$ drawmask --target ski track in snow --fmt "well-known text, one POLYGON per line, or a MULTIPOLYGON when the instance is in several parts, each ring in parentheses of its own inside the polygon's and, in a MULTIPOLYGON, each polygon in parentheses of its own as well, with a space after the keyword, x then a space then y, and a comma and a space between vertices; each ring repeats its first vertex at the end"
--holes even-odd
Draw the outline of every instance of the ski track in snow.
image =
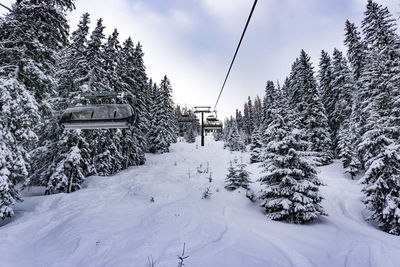
MULTIPOLYGON (((132 167, 111 177, 88 177, 84 184, 84 189, 70 194, 60 194, 49 196, 39 196, 35 190, 15 207, 16 216, 3 222, 0 228, 0 267, 46 266, 53 267, 76 266, 146 266, 148 256, 154 259, 157 266, 176 266, 178 262, 177 255, 181 253, 184 241, 186 245, 186 254, 190 257, 185 260, 186 266, 360 266, 400 266, 400 238, 381 231, 365 220, 366 212, 362 203, 361 185, 346 176, 339 161, 320 169, 319 177, 327 184, 320 189, 324 198, 323 205, 328 215, 306 225, 296 225, 271 221, 266 218, 258 204, 250 202, 245 196, 245 190, 229 192, 223 188, 225 175, 230 161, 242 155, 244 162, 248 163, 250 154, 224 151, 222 142, 214 142, 211 137, 207 137, 205 147, 200 147, 198 139, 196 144, 177 143, 172 146, 171 153, 159 155, 148 155, 145 166, 132 167), (207 173, 196 173, 200 163, 205 169, 207 162, 212 173, 211 198, 202 200, 202 193, 209 184, 207 173)), ((248 166, 253 182, 261 175, 257 163, 248 166)), ((251 185, 253 190, 258 191, 260 185, 256 182, 251 185)))

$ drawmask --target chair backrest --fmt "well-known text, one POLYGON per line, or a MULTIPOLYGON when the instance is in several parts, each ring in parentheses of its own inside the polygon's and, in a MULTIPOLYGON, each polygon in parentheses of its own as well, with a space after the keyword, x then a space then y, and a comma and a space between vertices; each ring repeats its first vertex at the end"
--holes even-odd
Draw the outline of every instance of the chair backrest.
POLYGON ((94 105, 78 106, 69 108, 63 113, 59 122, 62 125, 66 128, 81 129, 98 129, 121 128, 126 128, 133 124, 134 118, 134 114, 132 108, 129 104, 107 104, 105 105, 94 105))

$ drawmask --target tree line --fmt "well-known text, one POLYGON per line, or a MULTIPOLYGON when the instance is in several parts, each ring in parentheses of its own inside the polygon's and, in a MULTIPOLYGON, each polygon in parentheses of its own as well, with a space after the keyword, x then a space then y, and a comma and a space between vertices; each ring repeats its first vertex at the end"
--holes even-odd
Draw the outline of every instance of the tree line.
POLYGON ((347 57, 336 48, 331 55, 322 49, 318 69, 315 73, 309 57, 305 51, 301 50, 299 57, 293 62, 290 74, 281 86, 268 80, 265 89, 265 94, 263 98, 256 97, 253 102, 249 97, 242 112, 237 110, 235 118, 232 117, 226 121, 223 137, 231 150, 243 150, 242 144, 250 144, 252 163, 261 162, 264 174, 260 181, 263 187, 260 198, 268 216, 273 219, 301 223, 311 220, 324 213, 318 188, 321 184, 316 175, 315 167, 331 163, 333 159, 340 158, 346 171, 353 177, 359 173, 363 186, 364 202, 373 215, 369 219, 377 221, 382 230, 400 236, 400 39, 396 31, 396 21, 387 8, 373 1, 368 0, 360 29, 353 23, 346 20, 344 42, 347 47, 347 57))
MULTIPOLYGON (((66 14, 75 8, 73 0, 18 0, 12 7, 12 11, 0 18, 0 147, 0 218, 13 216, 12 204, 21 199, 16 185, 31 186, 44 186, 47 194, 77 191, 86 177, 92 175, 111 175, 130 166, 145 164, 145 152, 158 153, 168 152, 170 144, 176 141, 177 131, 171 95, 172 89, 169 79, 166 75, 158 85, 147 76, 143 58, 143 51, 140 43, 134 43, 130 37, 120 44, 117 28, 106 38, 102 19, 97 20, 93 31, 89 33, 90 15, 86 13, 82 15, 76 30, 70 34, 66 14), (107 100, 109 104, 120 102, 131 105, 137 118, 133 126, 128 129, 88 130, 65 130, 57 124, 60 115, 69 105, 70 97, 76 92, 112 91, 131 96, 121 100, 107 100)), ((87 101, 82 104, 102 104, 97 100, 87 101)))

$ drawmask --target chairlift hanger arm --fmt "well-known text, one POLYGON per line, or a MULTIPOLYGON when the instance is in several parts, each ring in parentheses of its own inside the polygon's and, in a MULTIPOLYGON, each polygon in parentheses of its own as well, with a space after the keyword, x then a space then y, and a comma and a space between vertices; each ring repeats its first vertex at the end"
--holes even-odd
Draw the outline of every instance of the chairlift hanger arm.
POLYGON ((210 111, 211 106, 198 106, 194 107, 195 109, 194 113, 211 113, 211 109, 210 111))

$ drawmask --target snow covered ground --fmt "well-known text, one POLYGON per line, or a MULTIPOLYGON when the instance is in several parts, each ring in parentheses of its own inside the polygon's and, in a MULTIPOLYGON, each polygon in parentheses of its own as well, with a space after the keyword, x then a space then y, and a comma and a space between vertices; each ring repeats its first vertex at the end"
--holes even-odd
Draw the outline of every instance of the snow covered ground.
MULTIPOLYGON (((89 177, 84 185, 84 189, 70 194, 60 194, 49 196, 41 196, 33 189, 25 191, 24 201, 16 206, 16 216, 0 224, 0 267, 27 266, 146 266, 149 256, 156 262, 155 266, 177 266, 179 253, 186 242, 186 255, 185 266, 230 266, 400 266, 400 238, 378 230, 364 219, 367 215, 361 202, 361 186, 344 174, 339 161, 320 169, 320 178, 327 184, 321 190, 324 197, 323 205, 329 215, 307 225, 294 225, 267 220, 261 209, 245 197, 245 192, 229 192, 222 187, 229 162, 242 153, 232 153, 222 148, 223 144, 207 137, 205 148, 196 144, 178 143, 173 145, 170 153, 159 155, 148 155, 145 166, 133 167, 112 177, 89 177), (212 179, 211 188, 212 194, 209 199, 202 199, 202 193, 209 184, 210 173, 198 173, 197 168, 201 165, 204 170, 208 166, 212 179)), ((260 175, 257 165, 250 165, 248 169, 252 172, 251 178, 254 182, 260 175)), ((252 183, 252 188, 258 192, 258 183, 252 183)), ((249 157, 246 152, 243 156, 246 163, 249 157)))

